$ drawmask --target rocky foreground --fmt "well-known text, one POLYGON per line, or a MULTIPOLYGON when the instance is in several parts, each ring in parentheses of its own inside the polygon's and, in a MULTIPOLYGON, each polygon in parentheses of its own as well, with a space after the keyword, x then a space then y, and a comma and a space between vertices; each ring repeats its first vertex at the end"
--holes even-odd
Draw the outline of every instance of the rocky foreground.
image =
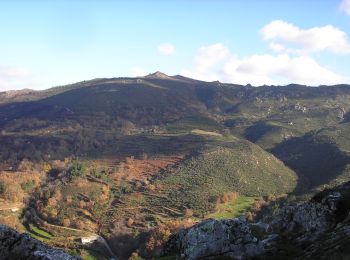
MULTIPOLYGON (((350 259, 350 182, 333 189, 326 190, 316 195, 309 201, 277 204, 270 205, 271 209, 261 216, 257 222, 247 221, 245 217, 221 220, 209 219, 201 222, 190 228, 182 230, 171 237, 164 251, 164 255, 176 255, 178 259, 255 259, 350 259)), ((26 234, 21 234, 5 225, 0 225, 0 245, 1 259, 19 259, 62 260, 79 259, 58 249, 54 249, 33 238, 26 234)))
POLYGON ((14 260, 12 259, 20 260, 24 259, 29 260, 76 260, 80 258, 72 256, 59 249, 52 248, 35 239, 31 237, 27 234, 21 234, 14 230, 4 225, 0 225, 0 259, 9 260, 14 260))
POLYGON ((192 227, 181 231, 170 239, 166 251, 166 255, 176 254, 179 258, 192 259, 217 259, 218 257, 226 259, 248 259, 252 258, 267 259, 289 259, 309 259, 313 258, 322 259, 350 259, 350 217, 349 213, 350 207, 350 182, 334 189, 321 192, 309 201, 290 204, 285 205, 262 217, 259 222, 249 222, 243 217, 234 219, 220 220, 208 219, 192 227))

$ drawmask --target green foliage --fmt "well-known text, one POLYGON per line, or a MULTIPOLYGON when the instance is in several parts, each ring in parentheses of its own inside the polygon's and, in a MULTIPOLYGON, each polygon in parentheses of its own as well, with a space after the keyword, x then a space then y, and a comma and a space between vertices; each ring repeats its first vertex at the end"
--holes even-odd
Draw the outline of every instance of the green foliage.
POLYGON ((161 201, 155 202, 154 198, 151 203, 166 203, 171 206, 177 208, 185 207, 193 209, 197 214, 204 215, 213 210, 218 197, 225 192, 235 191, 242 195, 249 196, 260 196, 272 193, 279 194, 292 192, 296 185, 297 178, 295 173, 286 167, 273 156, 268 153, 257 146, 245 141, 237 141, 230 144, 223 145, 207 149, 200 154, 189 159, 175 171, 167 174, 156 182, 166 187, 166 193, 169 200, 165 202, 161 201))
POLYGON ((116 185, 111 188, 111 191, 113 195, 115 198, 119 198, 126 194, 131 193, 133 190, 132 186, 127 182, 122 181, 117 187, 116 185))
POLYGON ((222 130, 222 125, 219 124, 219 123, 212 119, 204 117, 186 117, 166 125, 167 130, 171 132, 184 132, 182 131, 188 132, 194 129, 200 129, 208 131, 222 130))
POLYGON ((72 165, 69 170, 69 175, 72 180, 77 178, 85 176, 86 171, 86 167, 85 164, 79 161, 75 160, 76 161, 73 161, 72 165))
POLYGON ((256 198, 255 197, 239 196, 237 200, 232 202, 228 202, 217 206, 216 212, 207 216, 208 218, 212 218, 221 219, 238 217, 243 214, 251 208, 254 203, 256 198))
POLYGON ((2 195, 6 190, 6 184, 5 186, 4 182, 0 181, 0 195, 2 195))
POLYGON ((32 189, 36 186, 36 184, 35 180, 30 180, 30 181, 22 183, 21 186, 22 189, 26 192, 30 191, 32 189))

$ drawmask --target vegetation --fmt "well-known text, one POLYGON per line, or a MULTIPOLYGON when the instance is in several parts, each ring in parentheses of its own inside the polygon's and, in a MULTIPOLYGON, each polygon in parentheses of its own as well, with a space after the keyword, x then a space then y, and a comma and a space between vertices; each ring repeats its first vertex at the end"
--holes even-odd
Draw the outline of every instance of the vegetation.
POLYGON ((239 196, 236 201, 232 201, 226 202, 222 204, 218 204, 215 212, 210 214, 205 217, 209 218, 212 218, 221 219, 238 217, 242 215, 246 212, 252 207, 256 199, 256 197, 239 196))
POLYGON ((170 172, 155 183, 166 188, 163 192, 169 200, 156 201, 153 197, 151 203, 162 203, 180 209, 184 207, 193 209, 197 215, 203 216, 214 209, 217 199, 226 192, 235 191, 246 196, 260 196, 272 193, 280 194, 293 191, 295 187, 297 179, 295 173, 286 167, 278 160, 257 146, 245 141, 239 141, 211 148, 206 149, 201 153, 189 159, 177 169, 170 172))
POLYGON ((0 194, 1 196, 4 192, 5 194, 6 188, 6 187, 4 183, 4 182, 1 181, 0 184, 0 194))
MULTIPOLYGON (((251 218, 265 203, 254 198, 269 195, 273 197, 281 193, 304 192, 329 185, 333 186, 350 178, 350 146, 349 135, 350 87, 346 85, 314 88, 299 85, 254 87, 191 80, 182 77, 161 79, 148 77, 132 79, 128 78, 98 79, 41 91, 28 91, 11 96, 0 94, 0 195, 7 203, 20 204, 34 208, 42 219, 51 224, 102 234, 110 243, 123 243, 125 251, 116 253, 125 258, 135 251, 134 258, 157 255, 164 242, 175 229, 188 225, 193 225, 193 220, 209 217, 222 218, 238 216, 252 207, 251 218)), ((29 223, 33 235, 90 259, 102 257, 60 237, 36 223, 29 223)), ((2 213, 0 220, 5 223, 13 222, 19 229, 21 225, 19 215, 2 213)))

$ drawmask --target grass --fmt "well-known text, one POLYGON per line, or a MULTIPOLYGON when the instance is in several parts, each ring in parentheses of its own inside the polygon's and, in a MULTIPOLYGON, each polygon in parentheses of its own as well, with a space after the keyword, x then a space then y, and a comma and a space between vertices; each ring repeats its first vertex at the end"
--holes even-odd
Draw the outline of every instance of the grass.
POLYGON ((91 250, 84 250, 82 254, 81 255, 82 259, 85 260, 105 260, 110 259, 101 254, 95 251, 91 250))
POLYGON ((216 212, 208 215, 205 217, 210 218, 220 219, 233 218, 238 217, 243 214, 252 207, 257 197, 239 196, 237 200, 233 202, 223 203, 225 204, 219 204, 216 212))
POLYGON ((159 200, 152 198, 149 202, 151 207, 164 205, 181 210, 185 207, 190 208, 198 215, 205 215, 214 209, 217 198, 225 192, 235 191, 242 195, 251 197, 272 194, 279 194, 291 192, 295 187, 297 178, 294 172, 287 168, 284 164, 268 153, 259 147, 251 143, 244 141, 217 143, 207 147, 200 153, 192 156, 177 168, 167 172, 155 183, 164 187, 163 194, 170 200, 159 200))
POLYGON ((166 129, 171 132, 188 132, 193 130, 194 129, 200 129, 204 131, 209 131, 211 132, 216 131, 222 129, 222 127, 219 123, 212 119, 204 117, 187 117, 182 119, 181 119, 174 122, 166 125, 166 129))
POLYGON ((47 241, 52 239, 54 237, 51 234, 34 224, 30 224, 28 228, 27 227, 27 232, 34 238, 44 242, 48 242, 47 241))

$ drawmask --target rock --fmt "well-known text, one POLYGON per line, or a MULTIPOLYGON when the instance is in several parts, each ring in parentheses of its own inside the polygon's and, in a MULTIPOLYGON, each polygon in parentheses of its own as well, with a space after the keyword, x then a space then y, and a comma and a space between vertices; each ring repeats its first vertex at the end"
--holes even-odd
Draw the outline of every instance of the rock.
POLYGON ((12 259, 45 260, 75 260, 80 258, 70 255, 66 253, 62 250, 50 247, 35 239, 31 237, 27 234, 21 234, 14 230, 4 225, 0 225, 0 245, 1 259, 12 259))
POLYGON ((293 232, 307 232, 305 233, 313 232, 318 233, 322 232, 330 227, 333 223, 332 224, 333 211, 326 205, 319 203, 315 203, 305 202, 295 205, 287 206, 281 209, 281 210, 273 219, 270 224, 273 228, 273 230, 293 232))
POLYGON ((173 241, 176 244, 172 246, 180 256, 183 255, 185 259, 196 259, 200 258, 221 256, 236 259, 245 259, 260 255, 264 252, 263 243, 253 236, 248 222, 245 219, 239 218, 233 219, 218 220, 210 219, 204 221, 188 229, 183 230, 178 233, 173 241))
POLYGON ((332 211, 335 211, 337 207, 337 203, 339 202, 341 198, 341 194, 339 192, 333 191, 334 192, 330 192, 322 199, 322 203, 325 204, 327 204, 332 211))

